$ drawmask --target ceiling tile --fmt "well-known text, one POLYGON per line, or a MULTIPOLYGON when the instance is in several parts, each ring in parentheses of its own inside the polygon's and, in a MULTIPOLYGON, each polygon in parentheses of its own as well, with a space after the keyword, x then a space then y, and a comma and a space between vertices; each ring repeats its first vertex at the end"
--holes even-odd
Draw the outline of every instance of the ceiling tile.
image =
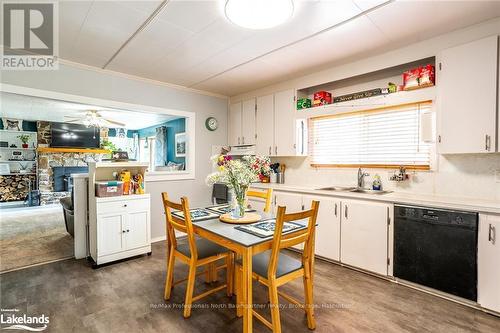
POLYGON ((164 20, 195 33, 199 32, 217 19, 223 16, 219 1, 187 1, 181 0, 177 1, 171 0, 167 5, 159 17, 162 20, 164 20))
POLYGON ((500 1, 397 1, 368 14, 367 15, 387 37, 401 45, 405 45, 435 36, 486 20, 500 15, 500 1), (422 19, 423 15, 427 19, 422 19))

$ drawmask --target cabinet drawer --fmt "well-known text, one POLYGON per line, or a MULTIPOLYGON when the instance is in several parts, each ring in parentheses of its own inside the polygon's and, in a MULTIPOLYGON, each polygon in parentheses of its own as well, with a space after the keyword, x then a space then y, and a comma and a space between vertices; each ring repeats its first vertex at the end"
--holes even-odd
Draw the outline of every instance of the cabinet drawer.
POLYGON ((149 198, 143 198, 145 199, 128 200, 124 200, 108 202, 97 202, 96 210, 98 215, 103 214, 115 213, 120 212, 128 212, 149 210, 149 198))

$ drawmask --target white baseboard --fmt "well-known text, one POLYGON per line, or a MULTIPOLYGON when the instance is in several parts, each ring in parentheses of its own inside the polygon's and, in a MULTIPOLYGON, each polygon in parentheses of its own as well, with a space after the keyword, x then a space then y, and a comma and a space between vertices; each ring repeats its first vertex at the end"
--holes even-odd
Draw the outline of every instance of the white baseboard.
POLYGON ((166 240, 166 236, 160 236, 158 237, 154 237, 151 239, 151 243, 155 243, 157 242, 164 241, 166 240))

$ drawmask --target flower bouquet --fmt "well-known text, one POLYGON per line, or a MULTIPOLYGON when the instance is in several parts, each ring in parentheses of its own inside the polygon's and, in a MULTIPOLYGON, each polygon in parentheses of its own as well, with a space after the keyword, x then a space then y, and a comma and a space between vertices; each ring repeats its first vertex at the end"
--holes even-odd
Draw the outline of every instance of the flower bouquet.
POLYGON ((217 182, 225 183, 232 192, 233 198, 236 202, 232 210, 232 218, 240 218, 244 216, 245 212, 246 191, 251 183, 258 182, 262 173, 270 174, 269 161, 267 158, 255 156, 245 156, 238 160, 233 159, 231 156, 223 155, 218 155, 213 157, 213 160, 217 167, 217 172, 210 174, 207 178, 207 184, 212 185, 217 182))

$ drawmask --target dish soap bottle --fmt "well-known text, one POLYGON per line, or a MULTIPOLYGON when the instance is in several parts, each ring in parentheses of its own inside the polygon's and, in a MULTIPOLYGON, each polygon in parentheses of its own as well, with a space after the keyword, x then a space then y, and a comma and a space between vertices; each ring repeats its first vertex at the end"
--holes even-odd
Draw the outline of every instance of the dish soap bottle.
POLYGON ((382 185, 381 183, 381 179, 379 175, 377 174, 375 174, 374 179, 372 185, 372 189, 375 190, 381 190, 382 185))

